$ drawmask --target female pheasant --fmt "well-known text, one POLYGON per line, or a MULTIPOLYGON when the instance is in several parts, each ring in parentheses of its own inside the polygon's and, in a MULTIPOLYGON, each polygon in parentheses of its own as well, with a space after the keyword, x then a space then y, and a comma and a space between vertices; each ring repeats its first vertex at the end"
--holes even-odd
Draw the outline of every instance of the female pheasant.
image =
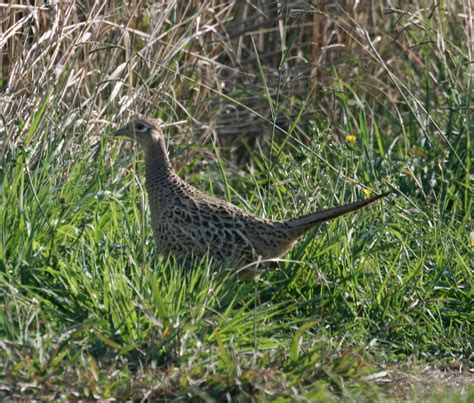
POLYGON ((223 265, 252 266, 253 262, 276 258, 285 254, 297 239, 314 227, 324 222, 360 209, 373 203, 390 193, 385 193, 360 201, 295 218, 279 221, 260 218, 229 203, 206 194, 188 184, 175 173, 170 161, 159 122, 151 119, 135 119, 116 132, 114 136, 124 136, 136 140, 145 152, 146 186, 148 192, 153 230, 158 251, 162 254, 171 254, 182 260, 198 259, 208 254, 216 262, 223 265))

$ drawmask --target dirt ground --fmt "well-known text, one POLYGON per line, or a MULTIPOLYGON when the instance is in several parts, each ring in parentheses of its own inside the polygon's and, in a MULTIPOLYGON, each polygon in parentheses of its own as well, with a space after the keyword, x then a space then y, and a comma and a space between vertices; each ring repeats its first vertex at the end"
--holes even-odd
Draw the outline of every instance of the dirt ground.
POLYGON ((377 374, 372 375, 372 379, 381 386, 384 391, 385 396, 389 399, 409 401, 455 401, 460 401, 474 402, 474 368, 467 368, 459 364, 449 365, 449 366, 417 368, 413 370, 388 369, 377 374))

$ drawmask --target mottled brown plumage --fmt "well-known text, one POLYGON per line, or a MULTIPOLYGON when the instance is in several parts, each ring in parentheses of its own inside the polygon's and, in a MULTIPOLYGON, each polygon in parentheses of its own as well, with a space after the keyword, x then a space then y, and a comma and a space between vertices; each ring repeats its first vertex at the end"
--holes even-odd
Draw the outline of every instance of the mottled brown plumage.
POLYGON ((326 221, 362 208, 384 197, 387 193, 342 206, 283 221, 274 221, 257 217, 227 202, 208 195, 189 185, 175 173, 171 164, 159 123, 154 120, 135 119, 119 130, 115 136, 126 136, 136 140, 143 148, 145 155, 146 177, 146 186, 149 198, 152 225, 155 239, 159 253, 166 255, 171 254, 177 258, 187 260, 204 257, 207 252, 216 262, 226 266, 232 265, 239 267, 251 264, 252 262, 280 257, 290 249, 295 241, 313 227, 326 221))

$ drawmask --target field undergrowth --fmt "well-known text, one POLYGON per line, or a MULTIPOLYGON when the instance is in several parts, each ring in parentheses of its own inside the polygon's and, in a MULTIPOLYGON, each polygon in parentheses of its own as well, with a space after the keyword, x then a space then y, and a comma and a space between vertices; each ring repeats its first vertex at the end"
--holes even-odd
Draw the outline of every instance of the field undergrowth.
POLYGON ((126 399, 267 400, 416 400, 467 401, 474 398, 472 172, 473 95, 472 74, 472 8, 469 2, 388 2, 362 7, 351 1, 343 6, 304 3, 253 1, 231 3, 216 1, 129 2, 120 6, 94 1, 25 6, 20 3, 0 7, 0 72, 0 397, 7 399, 126 399), (143 155, 134 144, 109 138, 110 134, 137 113, 163 119, 171 156, 178 173, 193 185, 265 218, 282 219, 353 201, 391 188, 394 194, 378 204, 310 231, 275 267, 252 280, 240 281, 234 270, 219 270, 205 259, 190 270, 155 253, 144 185, 143 155))

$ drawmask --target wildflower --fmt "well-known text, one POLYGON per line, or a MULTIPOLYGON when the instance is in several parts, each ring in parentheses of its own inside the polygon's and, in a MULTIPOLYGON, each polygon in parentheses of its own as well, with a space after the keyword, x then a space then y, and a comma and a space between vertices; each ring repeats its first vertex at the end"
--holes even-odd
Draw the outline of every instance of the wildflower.
POLYGON ((347 136, 346 134, 345 140, 350 143, 353 144, 357 141, 357 136, 356 136, 352 134, 348 134, 347 136))
POLYGON ((368 188, 364 188, 363 191, 364 195, 367 197, 369 197, 372 193, 373 192, 369 189, 368 188))

